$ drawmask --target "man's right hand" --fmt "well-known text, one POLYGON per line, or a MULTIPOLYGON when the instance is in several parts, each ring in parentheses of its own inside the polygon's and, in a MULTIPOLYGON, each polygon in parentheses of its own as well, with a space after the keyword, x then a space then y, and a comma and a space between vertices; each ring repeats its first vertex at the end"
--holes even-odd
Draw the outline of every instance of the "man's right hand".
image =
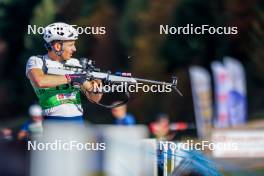
POLYGON ((43 70, 42 70, 38 68, 32 68, 28 73, 28 77, 34 85, 35 87, 40 88, 47 88, 54 87, 65 84, 69 83, 65 76, 53 75, 48 75, 44 74, 43 70))

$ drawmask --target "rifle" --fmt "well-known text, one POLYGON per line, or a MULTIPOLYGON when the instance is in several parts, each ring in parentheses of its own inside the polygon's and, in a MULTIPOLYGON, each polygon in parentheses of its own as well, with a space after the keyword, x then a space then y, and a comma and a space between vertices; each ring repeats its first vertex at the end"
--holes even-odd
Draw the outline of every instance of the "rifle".
MULTIPOLYGON (((171 83, 153 80, 139 78, 133 77, 132 78, 131 73, 126 73, 118 72, 114 74, 113 74, 109 71, 105 72, 101 72, 100 69, 95 67, 95 62, 86 58, 79 58, 80 64, 76 66, 77 65, 72 65, 65 63, 63 68, 48 68, 47 73, 48 74, 56 75, 77 74, 85 74, 86 76, 88 81, 89 81, 97 79, 102 80, 103 84, 116 84, 125 83, 126 85, 130 85, 140 83, 159 85, 169 86, 174 90, 181 96, 183 96, 182 94, 177 87, 177 77, 173 76, 172 78, 172 82, 171 83)), ((113 105, 106 105, 99 103, 93 102, 104 107, 108 108, 112 108, 120 106, 128 102, 128 100, 130 97, 129 92, 125 92, 126 96, 127 96, 126 100, 125 100, 120 103, 113 105)), ((101 92, 96 92, 99 93, 105 93, 102 89, 101 92)))

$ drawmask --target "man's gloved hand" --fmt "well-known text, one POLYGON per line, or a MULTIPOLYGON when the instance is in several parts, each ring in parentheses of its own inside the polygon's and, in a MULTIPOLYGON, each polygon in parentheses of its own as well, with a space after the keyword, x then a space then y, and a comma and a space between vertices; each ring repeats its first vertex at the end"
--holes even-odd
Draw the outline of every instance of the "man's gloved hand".
POLYGON ((70 82, 74 84, 74 85, 78 84, 76 85, 83 85, 83 84, 86 80, 86 75, 84 74, 68 74, 64 76, 67 78, 68 82, 70 82))
POLYGON ((86 90, 86 92, 95 93, 99 93, 97 92, 101 89, 99 88, 102 88, 102 81, 100 80, 92 80, 90 81, 86 81, 81 85, 81 89, 84 90, 86 90))
POLYGON ((64 76, 67 78, 68 82, 70 82, 76 85, 79 85, 82 92, 85 94, 89 101, 95 102, 99 102, 103 94, 98 92, 102 86, 102 81, 100 80, 92 80, 90 81, 86 80, 86 75, 84 74, 69 74, 64 76))
POLYGON ((86 95, 87 99, 93 103, 98 103, 101 99, 103 94, 102 93, 98 93, 98 92, 102 86, 102 81, 100 80, 94 80, 90 81, 85 81, 80 87, 82 92, 86 95))

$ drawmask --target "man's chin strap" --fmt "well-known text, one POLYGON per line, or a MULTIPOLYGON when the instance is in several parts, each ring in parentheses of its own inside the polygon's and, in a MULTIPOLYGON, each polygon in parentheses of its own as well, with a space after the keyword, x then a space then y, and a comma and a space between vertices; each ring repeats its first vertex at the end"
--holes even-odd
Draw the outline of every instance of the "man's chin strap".
POLYGON ((52 50, 57 54, 55 55, 59 56, 61 58, 62 55, 64 50, 64 46, 62 41, 58 42, 61 44, 61 50, 60 51, 56 51, 51 45, 52 50))
POLYGON ((45 43, 45 45, 44 46, 48 49, 50 49, 55 52, 55 54, 61 58, 62 55, 64 50, 64 46, 63 41, 58 42, 61 44, 61 50, 60 51, 56 51, 51 44, 52 43, 45 43))

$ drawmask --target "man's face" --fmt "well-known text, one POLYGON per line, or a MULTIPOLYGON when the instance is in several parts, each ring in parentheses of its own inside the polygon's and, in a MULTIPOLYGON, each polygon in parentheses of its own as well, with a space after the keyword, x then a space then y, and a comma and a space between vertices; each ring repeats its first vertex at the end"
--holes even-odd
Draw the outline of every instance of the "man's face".
MULTIPOLYGON (((67 60, 71 58, 73 54, 76 50, 75 43, 75 41, 65 41, 63 42, 63 46, 62 50, 63 48, 62 56, 61 56, 63 60, 67 60)), ((55 42, 54 47, 57 51, 60 51, 62 46, 60 43, 56 43, 55 42)))
POLYGON ((65 41, 63 44, 63 51, 64 49, 62 56, 63 59, 66 60, 70 59, 75 51, 76 51, 75 42, 76 41, 65 41))

